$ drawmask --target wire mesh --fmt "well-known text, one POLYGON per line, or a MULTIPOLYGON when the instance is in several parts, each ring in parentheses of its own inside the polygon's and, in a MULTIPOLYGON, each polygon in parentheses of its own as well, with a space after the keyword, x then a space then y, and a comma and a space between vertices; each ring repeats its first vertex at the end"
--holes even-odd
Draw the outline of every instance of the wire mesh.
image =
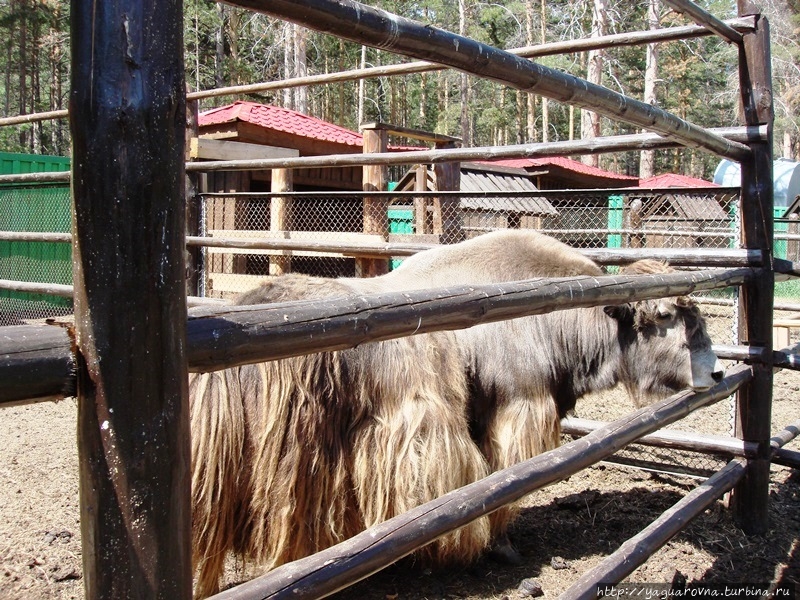
MULTIPOLYGON (((69 232, 71 224, 70 209, 70 191, 68 187, 49 187, 40 186, 28 188, 0 188, 0 231, 31 232, 69 232)), ((72 284, 71 247, 69 243, 0 240, 0 279, 15 281, 66 284, 72 284)), ((0 289, 0 326, 20 324, 34 320, 72 314, 72 302, 70 298, 0 289)))
MULTIPOLYGON (((500 229, 536 229, 577 248, 734 248, 738 243, 737 217, 738 189, 719 188, 703 190, 584 190, 507 193, 452 192, 374 193, 353 192, 239 193, 205 194, 199 197, 200 234, 212 241, 291 241, 295 248, 204 247, 198 265, 199 295, 227 299, 251 288, 270 276, 291 272, 327 277, 358 276, 367 261, 379 261, 391 270, 403 261, 402 255, 389 258, 357 257, 357 245, 393 243, 449 244, 500 229)), ((69 190, 65 188, 0 189, 0 231, 70 231, 69 190)), ((71 284, 71 260, 69 244, 0 241, 0 279, 71 284)), ((702 473, 714 471, 726 457, 632 445, 617 455, 617 461, 657 465, 669 469, 702 473)), ((0 291, 0 326, 71 313, 70 299, 0 291)), ((736 343, 735 288, 706 293, 700 298, 711 338, 718 343, 736 343)), ((615 389, 581 404, 598 408, 599 414, 580 414, 590 418, 612 418, 611 405, 627 412, 632 406, 623 390, 615 389)), ((730 409, 720 402, 712 423, 729 424, 730 409)))

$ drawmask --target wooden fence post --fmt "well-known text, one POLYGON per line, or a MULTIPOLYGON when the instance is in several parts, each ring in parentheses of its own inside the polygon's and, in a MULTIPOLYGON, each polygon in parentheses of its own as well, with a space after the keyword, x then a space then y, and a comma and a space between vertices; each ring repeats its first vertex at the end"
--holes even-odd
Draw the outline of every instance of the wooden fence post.
MULTIPOLYGON (((186 236, 199 236, 201 232, 201 218, 202 212, 200 203, 204 201, 201 195, 201 174, 197 172, 187 172, 186 177, 185 199, 186 213, 186 236)), ((203 269, 202 261, 203 257, 203 252, 201 248, 187 247, 187 265, 186 269, 187 283, 187 296, 199 296, 201 287, 200 282, 200 275, 203 269)), ((186 150, 185 154, 187 163, 192 161, 189 151, 191 139, 199 137, 199 107, 198 100, 187 102, 186 113, 186 150)))
MULTIPOLYGON (((377 234, 388 240, 389 229, 388 214, 388 200, 384 198, 365 198, 363 202, 363 233, 368 234, 377 234)), ((362 127, 363 139, 363 153, 370 153, 386 152, 388 147, 388 130, 377 123, 362 127)), ((364 165, 363 170, 363 179, 362 190, 367 191, 386 191, 387 185, 387 167, 382 165, 364 165)), ((357 259, 358 275, 364 277, 370 277, 383 274, 388 272, 388 261, 381 259, 357 259)))
MULTIPOLYGON (((287 238, 292 226, 292 198, 286 197, 277 197, 273 196, 270 201, 270 231, 283 232, 287 238)), ((293 191, 293 169, 272 169, 271 174, 271 190, 273 194, 293 191)), ((291 271, 291 254, 288 250, 283 256, 270 256, 269 275, 281 275, 291 271)))
POLYGON ((187 314, 185 296, 184 191, 185 97, 181 2, 146 0, 74 0, 71 4, 71 70, 70 121, 73 153, 72 166, 75 302, 75 341, 78 357, 78 440, 80 460, 80 494, 85 598, 188 599, 192 594, 190 538, 190 454, 185 347, 187 314))
MULTIPOLYGON (((738 0, 739 15, 756 14, 756 27, 754 31, 745 33, 739 59, 742 118, 747 125, 768 125, 768 140, 751 143, 752 156, 741 162, 741 195, 742 241, 745 248, 762 250, 767 259, 763 268, 753 280, 740 288, 740 305, 743 341, 749 345, 764 348, 766 356, 771 356, 774 289, 774 272, 772 268, 773 230, 772 120, 773 113, 768 22, 748 0, 738 0)), ((764 534, 768 527, 768 493, 770 462, 770 427, 773 377, 771 363, 754 364, 754 380, 739 391, 736 427, 736 435, 746 441, 758 443, 758 457, 749 459, 745 476, 734 490, 732 501, 737 521, 747 534, 764 534)))
MULTIPOLYGON (((433 199, 433 232, 439 235, 441 244, 453 244, 464 240, 464 233, 461 215, 459 197, 438 196, 433 199)), ((437 191, 460 191, 461 162, 436 162, 434 168, 437 191)), ((456 142, 452 141, 436 142, 436 149, 448 149, 456 147, 456 142)))

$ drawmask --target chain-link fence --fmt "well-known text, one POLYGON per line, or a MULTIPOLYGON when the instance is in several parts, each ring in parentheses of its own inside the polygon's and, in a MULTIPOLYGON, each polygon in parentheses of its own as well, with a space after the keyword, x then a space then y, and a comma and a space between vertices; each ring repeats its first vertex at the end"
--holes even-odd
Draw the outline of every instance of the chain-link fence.
MULTIPOLYGON (((39 186, 26 188, 0 188, 0 232, 69 232, 71 227, 69 186, 51 187, 39 186)), ((0 280, 57 284, 72 284, 71 247, 69 243, 44 241, 0 240, 0 280)), ((0 326, 11 325, 72 313, 72 300, 61 296, 0 289, 0 326)))
MULTIPOLYGON (((371 260, 390 270, 404 260, 402 255, 378 259, 368 248, 390 244, 450 244, 499 229, 537 229, 577 248, 735 248, 739 239, 736 214, 739 190, 718 188, 702 190, 604 190, 489 193, 423 192, 404 193, 300 192, 280 195, 247 193, 204 194, 198 198, 199 234, 218 246, 203 246, 196 263, 197 295, 227 299, 257 285, 268 276, 291 272, 330 277, 358 276, 371 260), (252 242, 272 242, 270 247, 251 248, 252 242), (281 249, 288 241, 293 248, 281 249)), ((37 232, 67 232, 70 225, 68 188, 0 189, 0 231, 37 232)), ((0 241, 0 279, 71 284, 70 244, 26 241, 0 241)), ((0 290, 0 326, 71 313, 70 299, 0 290)), ((714 471, 725 458, 634 445, 616 456, 620 461, 701 473, 714 471)), ((736 343, 735 289, 725 289, 700 296, 712 340, 722 344, 736 343)), ((633 408, 624 391, 614 391, 579 402, 579 416, 609 420, 633 408)), ((723 402, 698 414, 716 413, 699 423, 685 426, 706 433, 730 434, 732 419, 731 404, 723 402)), ((788 239, 787 253, 797 250, 788 239)))
MULTIPOLYGON (((358 276, 366 258, 356 258, 354 247, 386 242, 448 244, 499 229, 536 229, 577 248, 732 248, 738 245, 735 213, 738 200, 738 189, 719 188, 699 190, 583 190, 505 193, 447 192, 348 193, 238 194, 206 194, 201 199, 201 234, 220 242, 235 240, 290 240, 301 249, 284 250, 269 248, 206 247, 203 251, 199 294, 225 299, 256 286, 267 276, 291 271, 325 277, 358 276)), ((731 312, 735 290, 722 290, 707 295, 714 304, 715 330, 711 333, 722 343, 731 343, 732 324, 723 321, 731 312)), ((388 269, 397 266, 403 259, 399 256, 388 259, 388 269)))

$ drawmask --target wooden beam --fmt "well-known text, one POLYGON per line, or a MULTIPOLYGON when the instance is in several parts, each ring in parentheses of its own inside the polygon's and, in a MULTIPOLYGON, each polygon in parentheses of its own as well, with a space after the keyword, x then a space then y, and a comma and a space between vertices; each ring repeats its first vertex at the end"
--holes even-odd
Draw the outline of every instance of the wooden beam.
POLYGON ((72 142, 75 303, 75 342, 78 370, 78 434, 83 575, 86 599, 135 598, 188 599, 192 598, 188 381, 185 357, 186 302, 185 297, 184 232, 185 93, 181 3, 152 0, 74 0, 71 4, 71 66, 70 119, 72 142))
POLYGON ((397 135, 408 138, 434 143, 450 143, 461 142, 461 138, 436 133, 423 130, 376 122, 361 124, 361 129, 379 129, 384 130, 388 133, 397 135))
MULTIPOLYGON (((578 140, 514 145, 499 147, 480 147, 366 154, 342 154, 322 156, 305 156, 292 159, 269 159, 246 161, 217 161, 186 165, 188 170, 210 171, 215 170, 251 170, 283 168, 333 167, 371 165, 395 165, 424 163, 433 164, 441 162, 488 160, 510 158, 526 158, 581 155, 608 152, 619 152, 651 148, 670 148, 680 144, 657 134, 630 134, 626 135, 600 137, 589 140, 578 140)), ((748 128, 743 127, 723 130, 719 133, 727 138, 741 140, 764 139, 765 131, 757 127, 748 128)), ((9 176, 0 176, 0 183, 11 181, 9 176)))
POLYGON ((391 564, 441 535, 552 483, 562 480, 612 454, 640 437, 678 420, 698 408, 725 398, 750 378, 750 368, 739 366, 730 370, 722 382, 707 392, 697 393, 682 393, 633 412, 580 439, 500 471, 382 523, 346 541, 311 556, 279 567, 262 576, 214 596, 214 600, 292 599, 309 600, 323 597, 354 583, 391 564))
MULTIPOLYGON (((724 269, 657 275, 618 276, 543 279, 482 286, 461 286, 457 287, 253 306, 200 307, 192 311, 188 326, 188 357, 190 369, 196 371, 216 370, 236 365, 353 347, 363 343, 440 330, 464 328, 483 323, 581 306, 597 306, 727 287, 740 284, 752 276, 752 269, 745 268, 729 270, 724 269)), ((5 368, 24 371, 28 353, 14 351, 11 342, 5 368)), ((26 399, 24 388, 20 388, 15 396, 0 386, 0 403, 26 399)), ((50 392, 56 394, 69 382, 60 382, 50 392)))
POLYGON ((743 40, 743 35, 723 21, 717 18, 690 0, 664 0, 667 4, 679 13, 683 13, 691 18, 698 24, 708 29, 729 42, 741 44, 743 40))
POLYGON ((19 401, 32 401, 39 398, 56 399, 75 394, 75 378, 76 364, 72 349, 71 333, 65 328, 48 325, 22 325, 0 328, 0 381, 4 382, 0 390, 0 401, 4 406, 19 401))
POLYGON ((286 158, 299 156, 299 151, 295 149, 239 142, 198 137, 193 137, 190 141, 190 158, 206 160, 244 160, 278 158, 286 158))
POLYGON ((595 567, 586 572, 570 587, 558 597, 563 600, 594 600, 599 597, 612 595, 613 584, 618 583, 649 559, 651 555, 685 527, 688 523, 729 490, 743 478, 745 470, 744 461, 737 459, 728 463, 724 468, 690 492, 642 531, 622 544, 620 548, 595 567), (607 588, 599 587, 603 593, 598 593, 598 585, 602 582, 607 588))
MULTIPOLYGON (((387 241, 389 232, 388 207, 388 197, 365 196, 363 200, 363 233, 369 235, 377 235, 387 241)), ((388 147, 388 131, 375 124, 361 126, 363 138, 363 153, 368 154, 386 154, 388 147)), ((362 172, 362 189, 367 192, 386 191, 388 183, 388 171, 386 165, 364 165, 362 172)), ((358 276, 371 277, 387 273, 389 265, 386 259, 369 259, 359 258, 356 262, 356 272, 358 276)))
POLYGON ((409 291, 267 305, 200 309, 193 310, 189 328, 189 355, 190 370, 204 371, 322 351, 338 350, 369 342, 446 329, 461 329, 483 323, 549 312, 566 308, 619 303, 737 285, 751 276, 751 269, 714 270, 654 275, 557 278, 498 284, 409 291))
MULTIPOLYGON (((289 237, 293 219, 293 198, 286 196, 279 195, 270 197, 270 230, 283 237, 289 237)), ((274 169, 271 174, 271 192, 275 195, 293 191, 293 171, 289 169, 274 169)), ((281 256, 270 259, 269 269, 270 275, 281 275, 291 271, 291 256, 281 256)))
POLYGON ((363 44, 420 59, 433 61, 519 89, 592 111, 663 135, 686 146, 700 148, 737 161, 750 156, 750 147, 726 139, 656 107, 554 69, 530 61, 471 39, 401 17, 380 9, 349 0, 307 0, 301 4, 288 0, 235 0, 232 4, 288 20, 297 24, 363 44))
MULTIPOLYGON (((731 501, 737 522, 748 534, 763 534, 768 531, 769 475, 769 444, 773 382, 773 368, 769 361, 772 355, 772 330, 775 274, 773 268, 773 190, 771 129, 773 120, 769 27, 766 18, 757 18, 755 31, 746 34, 740 50, 739 66, 743 121, 747 125, 767 125, 768 140, 751 143, 752 155, 741 162, 741 227, 743 247, 761 250, 768 262, 757 276, 740 289, 740 317, 742 342, 765 349, 767 361, 754 365, 754 381, 739 392, 737 405, 736 434, 743 439, 760 444, 760 456, 749 459, 745 478, 734 490, 731 501)), ((739 10, 742 15, 749 6, 748 0, 739 0, 739 10)))
MULTIPOLYGON (((368 164, 394 165, 459 161, 564 156, 676 147, 678 143, 657 134, 631 134, 616 136, 599 137, 592 140, 578 140, 558 142, 525 144, 500 147, 481 147, 438 150, 380 153, 368 155, 354 153, 322 156, 306 156, 294 158, 229 161, 210 161, 186 164, 187 172, 201 171, 264 170, 283 168, 301 169, 312 167, 358 167, 368 164)), ((70 181, 70 171, 60 172, 0 175, 0 184, 46 182, 66 183, 70 181)), ((752 126, 712 129, 725 138, 741 142, 755 142, 767 140, 767 127, 752 126)))
MULTIPOLYGON (((757 445, 745 442, 735 437, 725 436, 706 435, 682 431, 663 429, 638 439, 637 444, 663 448, 669 448, 696 452, 724 454, 740 457, 756 455, 757 445)), ((570 417, 562 420, 562 432, 569 435, 583 436, 604 426, 607 422, 570 417)))

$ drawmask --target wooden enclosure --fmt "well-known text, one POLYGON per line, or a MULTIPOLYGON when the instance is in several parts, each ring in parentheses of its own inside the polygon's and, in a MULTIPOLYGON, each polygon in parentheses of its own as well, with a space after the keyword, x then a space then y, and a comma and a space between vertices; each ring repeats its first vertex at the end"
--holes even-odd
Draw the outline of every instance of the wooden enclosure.
MULTIPOLYGON (((4 328, 0 337, 0 374, 15 384, 0 390, 0 402, 16 402, 68 394, 75 385, 78 397, 84 578, 87 598, 191 598, 192 591, 189 537, 189 438, 187 370, 204 370, 356 345, 364 342, 544 312, 568 301, 578 307, 741 285, 742 347, 736 351, 749 362, 732 368, 719 385, 701 394, 683 393, 601 428, 579 440, 449 494, 312 557, 285 566, 218 597, 320 597, 386 566, 445 532, 596 461, 620 447, 738 389, 737 435, 750 449, 743 466, 737 462, 709 481, 712 492, 692 495, 663 520, 675 523, 674 514, 694 514, 732 486, 734 510, 748 533, 767 531, 772 373, 777 359, 791 365, 792 358, 772 352, 773 288, 776 268, 789 276, 799 273, 793 264, 773 260, 769 27, 746 0, 739 0, 739 15, 752 17, 734 30, 705 13, 692 13, 707 28, 732 40, 739 48, 744 130, 712 132, 657 108, 501 50, 347 0, 237 0, 232 3, 362 43, 453 68, 606 115, 659 134, 493 149, 440 148, 426 152, 371 152, 347 157, 305 156, 185 163, 185 116, 180 3, 75 0, 72 5, 72 101, 69 115, 73 140, 75 327, 4 328), (542 280, 482 288, 476 287, 236 310, 208 307, 187 318, 184 174, 208 171, 221 195, 220 211, 210 217, 219 231, 238 231, 246 217, 224 193, 246 183, 239 171, 270 168, 272 189, 286 192, 288 170, 360 166, 367 172, 362 190, 383 189, 387 164, 433 164, 438 181, 456 182, 461 161, 506 156, 585 154, 639 146, 679 145, 701 148, 742 163, 741 208, 742 252, 696 251, 687 259, 695 264, 726 263, 720 268, 663 276, 585 278, 572 282, 542 280)), ((364 203, 363 233, 387 241, 387 204, 375 197, 364 203)), ((381 271, 373 257, 392 250, 373 243, 360 269, 364 274, 381 271)), ((618 578, 625 576, 626 549, 602 570, 618 578)), ((285 204, 270 212, 277 231, 283 231, 285 204)), ((442 219, 442 235, 462 230, 462 221, 442 219)), ((275 240, 274 250, 298 250, 297 240, 275 240)), ((646 540, 664 539, 664 528, 655 523, 646 540)), ((628 261, 633 254, 620 252, 608 260, 628 261)), ((378 127, 376 148, 386 147, 378 127)), ((234 251, 220 259, 241 260, 234 251)))

